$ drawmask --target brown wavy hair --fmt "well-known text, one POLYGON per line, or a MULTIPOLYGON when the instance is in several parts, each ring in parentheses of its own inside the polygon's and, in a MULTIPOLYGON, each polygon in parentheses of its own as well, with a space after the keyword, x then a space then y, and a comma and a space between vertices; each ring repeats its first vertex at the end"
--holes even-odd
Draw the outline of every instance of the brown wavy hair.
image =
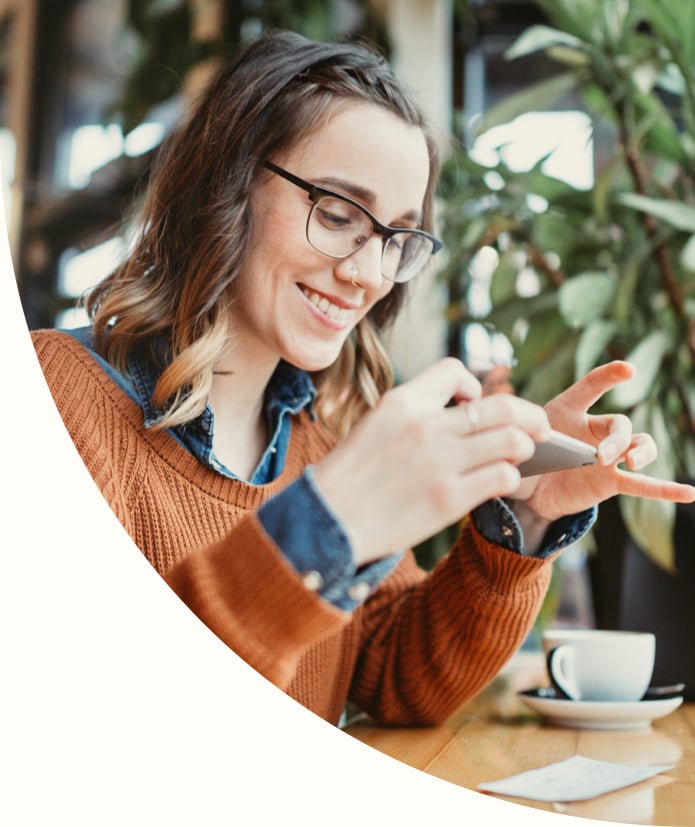
MULTIPOLYGON (((86 300, 98 352, 122 372, 133 347, 147 349, 162 371, 151 401, 166 410, 157 427, 166 428, 192 420, 204 410, 213 376, 213 366, 233 333, 228 327, 234 280, 247 254, 251 227, 250 195, 258 178, 267 173, 259 163, 284 152, 305 138, 337 106, 352 101, 367 101, 383 106, 424 131, 430 154, 430 179, 423 207, 423 227, 431 231, 433 195, 438 168, 437 150, 423 113, 395 78, 384 58, 364 45, 314 42, 292 32, 273 32, 253 41, 236 59, 222 66, 185 119, 164 141, 155 158, 139 216, 137 237, 125 262, 91 291, 86 300)), ((318 390, 317 411, 323 422, 340 435, 393 384, 392 368, 379 336, 396 318, 405 296, 405 285, 396 284, 359 324, 346 341, 335 364, 313 376, 318 390)))

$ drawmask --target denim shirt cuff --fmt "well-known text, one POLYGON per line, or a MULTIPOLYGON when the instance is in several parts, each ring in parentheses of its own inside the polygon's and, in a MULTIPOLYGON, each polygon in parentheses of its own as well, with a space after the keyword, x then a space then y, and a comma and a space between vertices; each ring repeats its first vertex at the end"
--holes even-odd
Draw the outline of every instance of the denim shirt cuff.
POLYGON ((313 470, 310 465, 301 476, 258 510, 258 517, 264 529, 278 546, 288 561, 304 579, 305 584, 337 608, 347 611, 355 609, 395 567, 403 555, 394 554, 357 569, 354 562, 350 542, 344 530, 323 499, 314 482, 313 470))
POLYGON ((593 507, 573 515, 562 517, 549 525, 540 548, 533 555, 526 551, 521 527, 508 503, 501 499, 494 499, 483 504, 473 511, 472 518, 477 529, 487 540, 519 554, 541 558, 549 557, 581 538, 592 527, 597 515, 597 507, 593 507))

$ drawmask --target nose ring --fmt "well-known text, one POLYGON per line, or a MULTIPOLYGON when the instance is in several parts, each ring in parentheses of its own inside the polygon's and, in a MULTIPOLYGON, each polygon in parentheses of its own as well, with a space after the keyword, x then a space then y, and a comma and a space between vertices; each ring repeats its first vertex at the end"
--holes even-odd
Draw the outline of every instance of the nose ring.
POLYGON ((349 272, 353 286, 357 287, 360 286, 356 279, 359 273, 359 272, 355 265, 351 262, 349 266, 350 267, 349 272))

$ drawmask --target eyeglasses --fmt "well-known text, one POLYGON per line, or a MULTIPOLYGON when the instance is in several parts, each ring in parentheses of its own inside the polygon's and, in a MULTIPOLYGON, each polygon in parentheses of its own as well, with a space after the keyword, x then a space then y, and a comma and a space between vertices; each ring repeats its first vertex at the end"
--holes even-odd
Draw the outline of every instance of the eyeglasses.
POLYGON ((420 272, 430 259, 442 246, 442 242, 427 232, 417 229, 384 226, 360 203, 348 197, 325 188, 313 185, 270 162, 265 160, 264 167, 307 192, 312 205, 306 223, 306 237, 311 246, 319 252, 333 258, 340 259, 346 258, 361 248, 375 233, 383 239, 381 266, 382 276, 388 280, 400 283, 407 282, 420 272))

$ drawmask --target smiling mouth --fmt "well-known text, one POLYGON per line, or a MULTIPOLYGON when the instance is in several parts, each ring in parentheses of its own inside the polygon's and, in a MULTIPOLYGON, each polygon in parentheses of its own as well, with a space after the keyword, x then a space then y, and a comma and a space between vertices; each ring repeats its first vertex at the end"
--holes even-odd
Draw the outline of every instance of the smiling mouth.
POLYGON ((302 286, 301 290, 304 296, 321 312, 329 318, 340 323, 347 322, 350 316, 350 310, 339 306, 329 301, 326 297, 321 295, 302 286))

